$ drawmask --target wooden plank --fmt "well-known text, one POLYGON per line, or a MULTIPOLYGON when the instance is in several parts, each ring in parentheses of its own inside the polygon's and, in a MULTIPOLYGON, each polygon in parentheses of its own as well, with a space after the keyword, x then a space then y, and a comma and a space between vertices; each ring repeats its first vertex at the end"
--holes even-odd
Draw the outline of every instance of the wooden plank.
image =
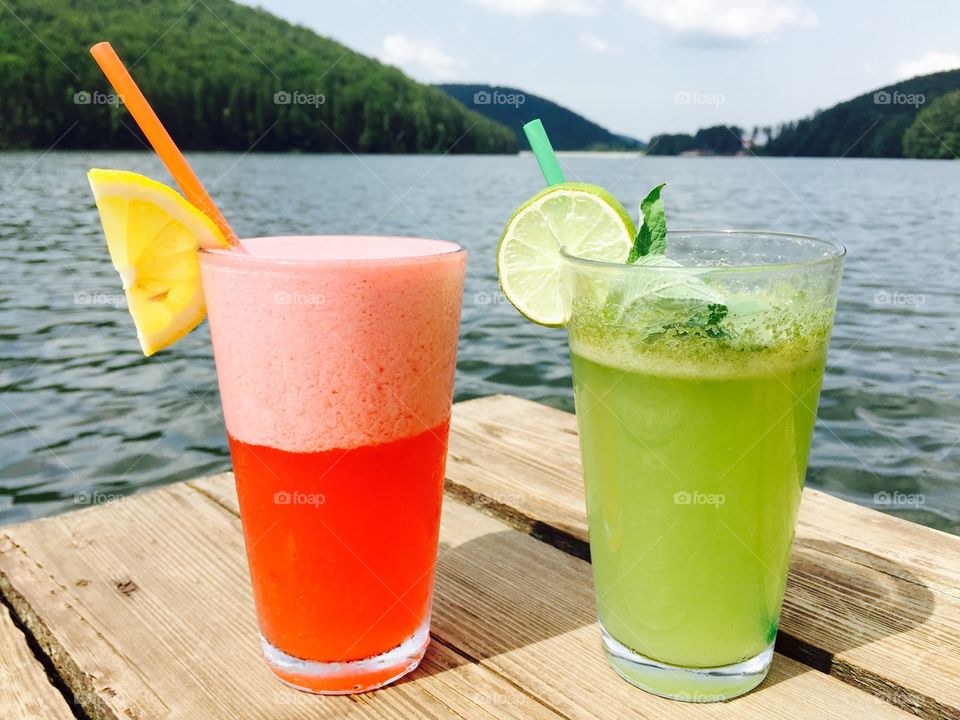
POLYGON ((0 717, 5 719, 26 718, 33 720, 61 720, 72 717, 72 712, 66 700, 50 682, 44 669, 28 645, 26 637, 15 625, 6 607, 0 604, 0 717))
MULTIPOLYGON (((960 539, 807 489, 804 493, 777 649, 923 717, 960 717, 960 539)), ((447 470, 448 488, 455 495, 507 520, 511 525, 584 558, 587 554, 587 533, 575 416, 513 397, 499 396, 460 403, 455 405, 447 470)))
POLYGON ((0 530, 0 590, 52 661, 62 679, 91 718, 115 720, 248 718, 253 719, 462 717, 495 718, 553 718, 557 715, 510 683, 441 642, 433 644, 422 666, 405 681, 379 692, 353 697, 318 698, 283 686, 269 672, 261 658, 238 517, 186 485, 176 485, 102 506, 0 530))
MULTIPOLYGON (((758 719, 779 718, 821 720, 826 707, 834 718, 861 718, 910 717, 898 709, 789 658, 777 656, 768 679, 755 692, 726 703, 702 705, 679 703, 652 696, 628 685, 608 667, 600 649, 589 564, 515 530, 469 506, 448 498, 444 505, 433 628, 433 637, 501 676, 564 716, 572 718, 717 718, 758 719)), ((235 491, 230 476, 218 476, 189 483, 231 511, 238 512, 235 491)), ((512 702, 507 695, 500 702, 512 702)))

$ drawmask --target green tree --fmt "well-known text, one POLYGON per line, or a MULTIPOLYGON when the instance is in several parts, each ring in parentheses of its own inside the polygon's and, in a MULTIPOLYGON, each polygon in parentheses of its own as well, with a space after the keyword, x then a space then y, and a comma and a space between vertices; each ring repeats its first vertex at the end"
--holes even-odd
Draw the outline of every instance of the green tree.
POLYGON ((256 9, 228 0, 166 0, 159 2, 116 0, 8 0, 0 14, 0 148, 126 148, 143 148, 141 135, 124 108, 109 100, 113 92, 86 50, 94 43, 108 37, 133 73, 173 137, 185 150, 298 150, 316 152, 516 152, 516 136, 505 126, 475 113, 436 89, 413 81, 400 71, 352 51, 330 39, 256 9))
POLYGON ((742 150, 744 130, 737 126, 718 125, 698 130, 695 135, 683 134, 667 134, 657 135, 651 138, 647 151, 649 155, 678 155, 682 153, 692 151, 720 155, 734 155, 742 150))
POLYGON ((652 155, 665 155, 669 156, 676 155, 695 149, 695 144, 694 137, 688 134, 679 133, 681 134, 666 134, 656 135, 652 137, 648 145, 647 154, 652 155))
POLYGON ((904 133, 902 141, 903 152, 906 157, 922 159, 956 159, 960 153, 960 91, 953 91, 939 97, 919 113, 904 133))
POLYGON ((719 125, 698 130, 694 138, 696 149, 700 151, 721 155, 734 155, 743 149, 742 137, 744 133, 742 129, 736 126, 719 125))

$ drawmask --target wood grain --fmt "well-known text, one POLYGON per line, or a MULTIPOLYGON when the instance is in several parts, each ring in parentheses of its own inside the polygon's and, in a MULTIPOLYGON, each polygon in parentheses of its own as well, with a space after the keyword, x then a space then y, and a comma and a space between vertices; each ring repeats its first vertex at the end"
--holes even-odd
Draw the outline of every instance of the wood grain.
POLYGON ((62 720, 73 716, 65 697, 50 683, 45 670, 28 645, 26 637, 15 625, 6 607, 0 604, 0 718, 13 720, 21 718, 33 720, 62 720))
POLYGON ((275 680, 261 659, 238 517, 186 485, 176 485, 95 508, 2 529, 0 536, 0 589, 49 657, 86 712, 95 720, 206 719, 407 718, 411 717, 552 718, 556 715, 508 682, 442 643, 433 644, 422 666, 408 680, 376 693, 350 697, 321 698, 289 689, 275 680), (488 705, 488 698, 501 698, 499 705, 488 705))
MULTIPOLYGON (((960 717, 960 539, 807 489, 804 493, 777 649, 923 717, 960 717)), ((461 402, 455 406, 447 471, 449 492, 533 535, 581 557, 587 557, 587 532, 575 416, 508 395, 461 402)))
MULTIPOLYGON (((863 718, 910 717, 898 709, 789 658, 777 656, 768 679, 758 689, 744 697, 721 704, 694 705, 665 700, 640 691, 625 683, 608 667, 600 648, 589 565, 453 499, 445 500, 432 633, 439 643, 453 647, 471 661, 491 670, 567 718, 736 718, 745 720, 775 718, 822 720, 824 708, 830 708, 831 717, 863 718)), ((238 508, 232 480, 228 475, 192 481, 188 484, 235 513, 238 508)), ((495 708, 513 703, 513 695, 486 697, 495 708)))
MULTIPOLYGON (((887 665, 915 661, 866 650, 889 642, 889 636, 871 634, 899 607, 901 637, 933 631, 947 648, 954 642, 937 615, 952 575, 935 567, 915 568, 906 559, 922 554, 918 537, 896 561, 882 555, 870 562, 861 544, 812 535, 793 569, 802 582, 790 590, 794 603, 807 602, 791 627, 801 637, 824 632, 824 617, 838 623, 832 643, 849 643, 848 652, 808 657, 848 683, 778 653, 768 679, 756 691, 730 702, 700 706, 662 700, 631 687, 610 670, 600 650, 589 563, 532 536, 583 549, 585 535, 575 433, 566 414, 511 399, 468 403, 456 409, 449 468, 450 487, 471 506, 448 496, 444 506, 431 648, 419 670, 389 688, 359 696, 330 698, 306 695, 280 685, 267 670, 260 656, 233 481, 229 474, 176 485, 79 512, 0 529, 0 592, 91 719, 242 718, 285 720, 313 718, 726 718, 909 718, 882 698, 893 699, 919 713, 933 717, 934 702, 949 696, 918 693, 917 685, 899 685, 888 677, 887 665), (853 679, 836 669, 842 661, 863 674, 853 679), (873 569, 880 561, 897 563, 897 572, 873 569), (932 607, 915 588, 922 586, 933 592, 932 607), (500 515, 528 532, 519 532, 492 515, 500 515), (843 623, 859 624, 853 637, 843 623), (884 621, 861 618, 873 612, 884 621)), ((933 639, 910 641, 930 652, 915 659, 943 673, 933 639)), ((944 701, 939 716, 953 717, 954 706, 944 701)), ((34 692, 22 683, 14 692, 25 698, 34 692)))

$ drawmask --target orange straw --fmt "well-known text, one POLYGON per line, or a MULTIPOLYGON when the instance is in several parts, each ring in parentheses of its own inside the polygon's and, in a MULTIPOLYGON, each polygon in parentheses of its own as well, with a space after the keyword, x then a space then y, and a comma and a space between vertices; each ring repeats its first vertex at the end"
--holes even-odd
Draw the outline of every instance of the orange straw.
POLYGON ((109 42, 100 42, 92 47, 90 51, 103 72, 112 85, 156 152, 184 193, 187 200, 207 215, 220 229, 231 246, 239 247, 236 235, 207 192, 186 159, 180 151, 109 42))

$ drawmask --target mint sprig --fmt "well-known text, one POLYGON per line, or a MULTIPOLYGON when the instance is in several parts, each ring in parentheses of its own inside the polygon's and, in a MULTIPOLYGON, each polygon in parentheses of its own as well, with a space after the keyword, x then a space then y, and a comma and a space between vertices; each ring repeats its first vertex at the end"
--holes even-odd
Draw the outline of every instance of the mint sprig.
POLYGON ((642 222, 628 257, 628 263, 636 263, 638 259, 649 254, 664 254, 666 250, 666 222, 664 205, 660 195, 666 183, 662 183, 651 190, 648 194, 640 203, 640 211, 642 215, 642 222))
MULTIPOLYGON (((652 189, 640 203, 641 223, 627 260, 628 264, 636 264, 640 259, 649 255, 665 255, 667 242, 667 230, 664 204, 660 194, 666 183, 662 183, 652 189)), ((688 328, 696 328, 706 332, 708 336, 716 338, 724 337, 725 333, 721 326, 729 311, 727 305, 720 303, 711 303, 706 305, 706 312, 694 311, 689 319, 682 326, 688 328)))
POLYGON ((708 318, 706 324, 706 332, 711 337, 722 337, 726 334, 719 324, 727 317, 729 310, 727 304, 708 304, 708 318))
POLYGON ((715 327, 719 326, 720 322, 728 315, 728 307, 724 304, 708 304, 708 310, 709 314, 708 316, 707 325, 715 327))

